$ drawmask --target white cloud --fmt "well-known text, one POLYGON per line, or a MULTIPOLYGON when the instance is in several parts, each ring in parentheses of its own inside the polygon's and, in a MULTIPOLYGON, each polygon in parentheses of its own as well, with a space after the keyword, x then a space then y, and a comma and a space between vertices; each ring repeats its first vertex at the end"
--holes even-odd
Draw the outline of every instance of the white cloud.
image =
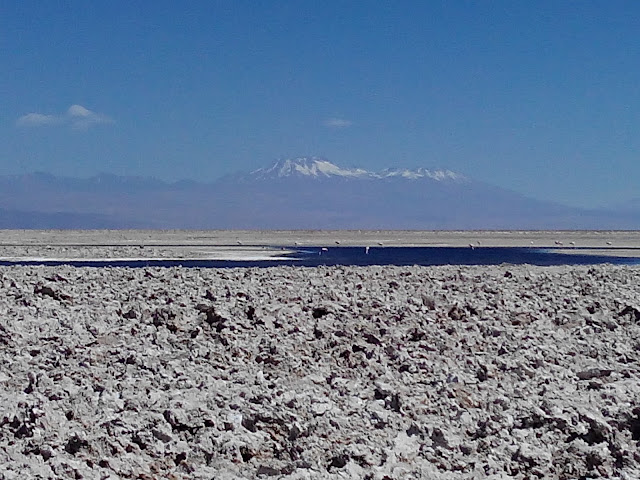
POLYGON ((45 114, 33 112, 22 116, 16 122, 17 126, 22 127, 35 127, 51 125, 66 125, 77 130, 85 130, 95 125, 100 124, 114 123, 112 119, 105 115, 94 112, 80 105, 74 104, 63 114, 45 114))
POLYGON ((113 123, 112 119, 105 115, 91 111, 80 105, 73 105, 68 108, 67 115, 72 128, 77 129, 85 130, 94 125, 98 124, 113 123))
POLYGON ((68 114, 73 117, 88 117, 90 116, 94 113, 80 105, 71 105, 68 110, 68 114))
POLYGON ((330 128, 347 128, 353 125, 353 122, 349 120, 340 118, 328 118, 330 119, 326 119, 323 123, 324 126, 330 128))
POLYGON ((30 113, 20 117, 17 121, 17 126, 28 127, 32 127, 48 125, 53 125, 61 123, 61 119, 57 116, 53 115, 48 115, 37 113, 30 113))

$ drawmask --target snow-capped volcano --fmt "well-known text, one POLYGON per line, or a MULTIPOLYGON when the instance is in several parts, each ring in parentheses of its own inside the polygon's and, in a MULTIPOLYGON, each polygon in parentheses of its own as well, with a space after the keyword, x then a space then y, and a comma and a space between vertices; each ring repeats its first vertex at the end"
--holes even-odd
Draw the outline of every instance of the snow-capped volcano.
POLYGON ((249 174, 256 179, 294 177, 357 177, 362 178, 371 175, 368 171, 361 169, 344 169, 322 158, 316 157, 300 157, 293 159, 284 159, 278 161, 270 167, 257 169, 249 174))
POLYGON ((306 177, 311 178, 340 178, 378 179, 391 178, 401 178, 413 180, 423 178, 428 178, 439 181, 452 180, 465 180, 464 176, 449 170, 431 170, 423 168, 413 169, 387 169, 377 172, 370 171, 360 168, 343 168, 334 164, 323 158, 317 157, 300 157, 280 160, 270 167, 257 169, 249 174, 252 179, 272 179, 292 177, 302 178, 306 177))
POLYGON ((588 211, 527 198, 514 192, 482 183, 445 169, 390 169, 371 171, 360 168, 343 168, 317 156, 279 160, 274 165, 251 172, 225 176, 212 183, 192 181, 169 183, 151 179, 102 175, 87 179, 62 178, 51 175, 0 176, 0 228, 131 228, 244 229, 596 229, 633 229, 639 224, 638 211, 588 211))

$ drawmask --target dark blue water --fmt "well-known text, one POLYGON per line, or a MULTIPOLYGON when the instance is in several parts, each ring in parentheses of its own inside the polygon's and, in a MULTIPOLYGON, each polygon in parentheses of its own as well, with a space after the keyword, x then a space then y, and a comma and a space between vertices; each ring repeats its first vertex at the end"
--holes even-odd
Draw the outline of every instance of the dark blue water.
POLYGON ((552 249, 497 247, 483 247, 473 249, 466 247, 370 247, 368 255, 363 247, 332 247, 324 250, 319 247, 309 247, 298 249, 291 247, 286 250, 296 250, 294 254, 288 255, 290 260, 247 261, 211 260, 152 260, 118 261, 36 261, 0 262, 0 265, 68 265, 80 267, 170 267, 179 266, 191 268, 267 267, 285 265, 296 266, 347 265, 358 266, 381 265, 409 266, 414 265, 428 266, 439 265, 488 265, 511 264, 527 264, 544 266, 559 265, 587 265, 607 263, 622 265, 640 265, 640 258, 616 257, 603 255, 569 254, 558 253, 552 249))

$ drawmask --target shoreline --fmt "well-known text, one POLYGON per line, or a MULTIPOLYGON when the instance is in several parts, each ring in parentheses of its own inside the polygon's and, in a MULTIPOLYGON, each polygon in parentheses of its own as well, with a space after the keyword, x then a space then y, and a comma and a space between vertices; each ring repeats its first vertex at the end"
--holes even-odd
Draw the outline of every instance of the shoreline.
POLYGON ((636 258, 640 257, 640 231, 272 231, 172 231, 100 230, 88 231, 0 230, 0 257, 7 258, 29 257, 65 259, 69 258, 106 259, 115 258, 126 259, 245 260, 268 259, 289 254, 294 250, 309 247, 428 247, 459 248, 508 247, 552 249, 558 253, 612 256, 636 258))
POLYGON ((578 246, 607 246, 607 242, 616 247, 640 248, 640 231, 536 231, 521 231, 479 230, 462 231, 340 230, 299 230, 289 231, 267 230, 0 230, 0 247, 9 245, 114 246, 233 246, 237 245, 252 246, 304 245, 326 246, 334 245, 338 242, 345 246, 373 246, 379 243, 389 246, 463 246, 480 241, 481 246, 558 246, 556 242, 560 242, 569 248, 572 241, 578 246))
POLYGON ((446 265, 458 266, 511 264, 552 265, 601 264, 606 263, 636 265, 640 260, 640 249, 601 247, 574 247, 570 249, 559 247, 434 247, 380 246, 363 248, 354 246, 310 247, 277 247, 264 246, 260 248, 241 246, 208 247, 197 251, 190 247, 151 247, 147 249, 95 246, 56 247, 48 246, 44 248, 32 245, 24 247, 4 247, 0 250, 4 255, 0 256, 0 263, 6 265, 60 265, 105 267, 118 265, 138 268, 145 266, 182 266, 181 262, 191 267, 211 268, 251 266, 266 267, 270 264, 312 267, 327 265, 359 266, 376 265, 384 266, 417 265, 425 266, 446 265), (581 257, 574 263, 571 257, 581 257), (593 262, 584 260, 592 258, 593 262))

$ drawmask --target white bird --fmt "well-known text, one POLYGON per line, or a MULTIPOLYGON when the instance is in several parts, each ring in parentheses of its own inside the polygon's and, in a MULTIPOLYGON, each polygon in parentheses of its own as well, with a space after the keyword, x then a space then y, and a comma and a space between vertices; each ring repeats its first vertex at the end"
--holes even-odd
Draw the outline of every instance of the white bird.
POLYGON ((469 247, 473 250, 475 250, 475 246, 473 244, 469 244, 469 247))
POLYGON ((382 246, 383 244, 383 242, 377 242, 379 246, 382 246))
POLYGON ((608 245, 612 245, 612 242, 608 241, 605 243, 608 245))
POLYGON ((365 254, 369 255, 367 254, 369 254, 369 250, 370 248, 371 247, 367 246, 365 248, 365 254))

